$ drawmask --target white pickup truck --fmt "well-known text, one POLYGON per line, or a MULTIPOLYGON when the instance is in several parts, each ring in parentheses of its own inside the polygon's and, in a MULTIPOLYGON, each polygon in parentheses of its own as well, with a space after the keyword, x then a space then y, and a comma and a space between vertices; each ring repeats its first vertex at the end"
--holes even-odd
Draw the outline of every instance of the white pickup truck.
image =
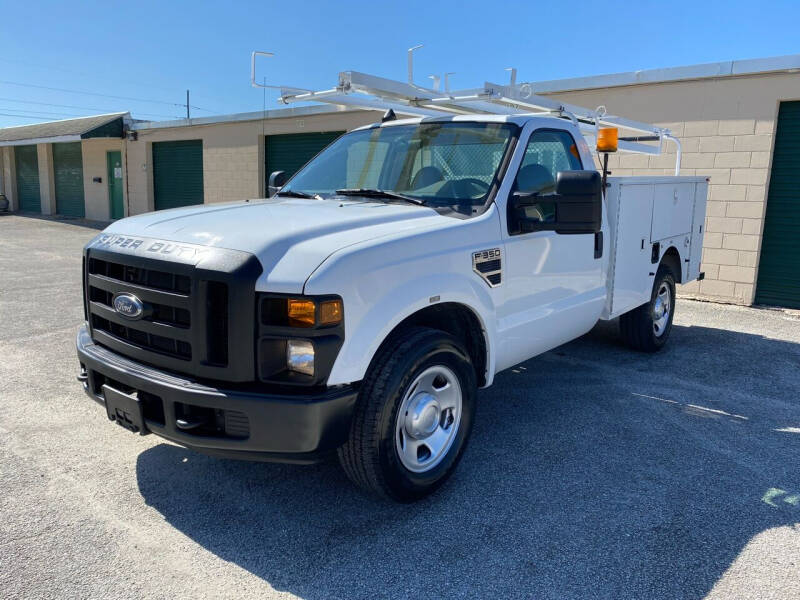
POLYGON ((707 186, 705 177, 608 177, 598 172, 578 119, 565 114, 473 114, 396 119, 390 111, 383 122, 342 135, 285 183, 278 172, 270 180, 278 191, 272 198, 148 213, 115 222, 86 246, 84 258, 85 323, 77 337, 80 377, 89 396, 104 406, 110 419, 138 434, 153 433, 202 453, 243 459, 312 462, 336 451, 347 475, 361 487, 399 501, 412 501, 433 492, 451 474, 464 451, 473 423, 478 389, 490 386, 497 373, 587 333, 599 320, 619 318, 621 335, 633 349, 658 351, 668 340, 675 308, 675 285, 699 278, 707 186))

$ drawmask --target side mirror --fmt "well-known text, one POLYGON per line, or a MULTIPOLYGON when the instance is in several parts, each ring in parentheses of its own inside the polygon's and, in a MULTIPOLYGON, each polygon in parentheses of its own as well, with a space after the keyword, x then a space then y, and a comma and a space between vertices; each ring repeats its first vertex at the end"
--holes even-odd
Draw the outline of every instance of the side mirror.
POLYGON ((596 171, 562 171, 557 174, 556 193, 559 197, 557 208, 557 233, 594 233, 601 230, 602 222, 602 179, 600 173, 596 171))
POLYGON ((601 230, 602 208, 602 183, 600 174, 595 171, 558 171, 554 193, 541 194, 536 192, 514 192, 509 200, 508 208, 509 228, 511 233, 522 233, 547 230, 559 233, 594 233, 601 230))
POLYGON ((268 197, 271 197, 281 189, 288 179, 288 177, 284 171, 275 171, 270 174, 268 181, 268 188, 267 193, 268 197))

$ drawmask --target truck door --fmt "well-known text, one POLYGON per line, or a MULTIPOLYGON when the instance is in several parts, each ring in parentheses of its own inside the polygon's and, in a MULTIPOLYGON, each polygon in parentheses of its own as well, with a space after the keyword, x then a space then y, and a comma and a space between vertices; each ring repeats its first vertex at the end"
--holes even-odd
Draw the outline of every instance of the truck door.
MULTIPOLYGON (((498 311, 498 332, 502 341, 498 350, 498 370, 506 368, 582 335, 591 329, 600 316, 605 299, 605 280, 603 273, 602 238, 593 232, 562 233, 552 230, 515 232, 512 198, 508 198, 505 228, 506 273, 504 277, 505 299, 498 311), (596 251, 598 241, 600 250, 596 251)), ((524 208, 527 220, 533 216, 548 224, 558 224, 555 204, 547 201, 547 194, 554 193, 558 171, 593 169, 593 165, 583 165, 574 139, 570 132, 562 129, 535 129, 527 140, 523 157, 515 177, 512 192, 540 192, 541 202, 524 208)))

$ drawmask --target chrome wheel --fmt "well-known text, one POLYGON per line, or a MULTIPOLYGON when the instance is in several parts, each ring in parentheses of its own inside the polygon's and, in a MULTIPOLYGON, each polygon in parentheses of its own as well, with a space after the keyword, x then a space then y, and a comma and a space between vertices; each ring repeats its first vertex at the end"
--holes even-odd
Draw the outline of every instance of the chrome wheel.
POLYGON ((672 301, 671 296, 671 289, 669 285, 666 281, 662 281, 655 299, 653 310, 653 330, 656 337, 662 336, 666 330, 669 322, 672 301))
POLYGON ((395 447, 402 464, 410 471, 417 473, 425 472, 437 466, 447 454, 455 439, 461 422, 462 406, 462 390, 458 379, 452 370, 442 365, 426 368, 410 385, 403 399, 398 412, 395 427, 395 447))

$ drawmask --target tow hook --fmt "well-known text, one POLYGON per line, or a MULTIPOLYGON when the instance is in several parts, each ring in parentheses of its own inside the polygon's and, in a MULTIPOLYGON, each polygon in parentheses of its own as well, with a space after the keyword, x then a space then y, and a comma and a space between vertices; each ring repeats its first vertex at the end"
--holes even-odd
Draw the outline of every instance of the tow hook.
POLYGON ((184 430, 192 430, 207 424, 209 419, 201 417, 196 417, 191 419, 187 418, 180 418, 176 420, 176 425, 179 429, 184 430))

